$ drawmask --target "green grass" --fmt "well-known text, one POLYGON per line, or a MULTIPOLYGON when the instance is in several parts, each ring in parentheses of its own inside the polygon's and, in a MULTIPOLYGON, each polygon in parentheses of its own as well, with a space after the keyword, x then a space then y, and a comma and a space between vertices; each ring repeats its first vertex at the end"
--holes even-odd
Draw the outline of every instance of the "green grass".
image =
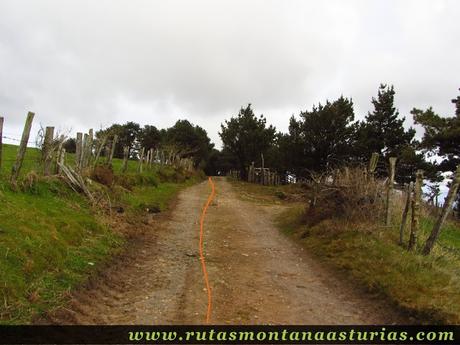
MULTIPOLYGON (((448 220, 443 226, 438 242, 441 246, 451 248, 458 251, 460 255, 460 227, 454 222, 448 220)), ((432 229, 436 220, 433 218, 423 217, 420 222, 422 231, 427 238, 432 229)))
MULTIPOLYGON (((25 155, 20 176, 25 176, 29 171, 42 172, 42 167, 40 163, 41 155, 41 150, 34 148, 28 148, 25 155)), ((2 166, 0 170, 0 175, 7 177, 11 172, 12 167, 16 159, 18 148, 18 146, 7 144, 3 144, 2 166)), ((114 158, 112 162, 113 169, 115 173, 121 173, 123 160, 122 159, 114 158)), ((138 161, 134 160, 129 160, 128 162, 127 173, 136 173, 138 168, 138 161)), ((75 154, 68 153, 66 156, 66 164, 73 166, 75 159, 75 154)), ((106 163, 106 158, 104 157, 100 157, 98 163, 106 163)))
MULTIPOLYGON (((436 245, 431 255, 427 257, 417 252, 410 252, 398 245, 400 213, 395 214, 394 225, 391 229, 380 226, 378 222, 370 223, 365 222, 351 223, 338 219, 328 219, 310 228, 306 227, 304 211, 306 203, 283 202, 286 208, 275 220, 281 231, 300 242, 313 254, 327 265, 342 271, 357 284, 379 294, 394 305, 415 316, 420 320, 427 323, 460 324, 460 238, 460 227, 454 222, 448 222, 443 228, 438 245, 436 245)), ((232 182, 239 193, 244 192, 251 195, 243 197, 248 200, 262 200, 266 203, 279 203, 279 199, 274 194, 274 187, 266 187, 240 182, 232 182)), ((421 219, 418 245, 420 249, 431 231, 434 219, 426 217, 421 219)), ((408 235, 409 223, 406 228, 406 242, 408 235)))
MULTIPOLYGON (((395 305, 412 314, 425 322, 460 324, 460 257, 442 249, 438 245, 431 255, 426 257, 417 252, 410 252, 397 244, 398 234, 398 228, 394 227, 390 229, 380 230, 369 225, 368 231, 363 230, 363 224, 349 224, 339 221, 327 220, 311 228, 306 228, 302 221, 304 206, 293 206, 278 217, 277 222, 280 229, 300 240, 307 249, 321 260, 345 272, 358 284, 364 286, 370 291, 379 293, 395 305)), ((426 227, 422 222, 422 231, 419 242, 420 247, 432 227, 426 227)), ((448 241, 446 236, 443 241, 448 241)))
MULTIPOLYGON (((35 149, 27 149, 18 191, 12 191, 9 182, 9 174, 18 148, 11 145, 4 145, 3 155, 4 161, 0 177, 0 324, 20 324, 29 323, 33 317, 64 303, 66 292, 85 282, 95 269, 121 249, 125 241, 121 235, 112 231, 98 211, 88 203, 87 199, 71 190, 63 181, 56 178, 39 178, 29 179, 25 176, 32 170, 38 172, 42 170, 39 162, 40 152, 35 149)), ((116 179, 129 185, 130 189, 118 188, 109 189, 102 186, 93 186, 93 188, 104 189, 109 193, 112 201, 122 205, 128 214, 136 215, 145 211, 142 206, 156 204, 162 210, 166 209, 174 195, 183 187, 194 183, 200 178, 169 167, 156 167, 151 171, 146 171, 142 174, 136 174, 137 162, 130 160, 128 174, 120 175, 122 161, 115 158, 113 164, 116 175, 116 179)), ((73 155, 67 155, 68 160, 74 160, 73 155)))
POLYGON ((102 261, 122 243, 121 238, 96 219, 87 202, 83 197, 70 190, 58 180, 53 182, 39 182, 31 192, 14 192, 5 184, 1 183, 0 200, 1 205, 0 212, 0 270, 1 274, 0 297, 2 302, 0 306, 0 323, 9 323, 16 324, 30 321, 31 316, 44 311, 62 302, 63 293, 83 280, 96 264, 102 261))
MULTIPOLYGON (((11 172, 12 167, 16 159, 17 149, 18 151, 18 146, 6 144, 3 144, 2 147, 2 166, 0 170, 0 175, 3 175, 4 177, 8 176, 11 172)), ((41 151, 35 148, 28 148, 24 157, 24 159, 21 172, 21 176, 24 176, 27 172, 40 170, 40 163, 41 151)))
POLYGON ((133 193, 128 193, 123 195, 122 199, 125 204, 129 205, 133 212, 142 212, 147 208, 157 207, 162 211, 166 210, 171 201, 178 191, 196 182, 196 179, 189 179, 187 182, 178 184, 169 182, 162 183, 157 186, 141 186, 133 188, 133 193))

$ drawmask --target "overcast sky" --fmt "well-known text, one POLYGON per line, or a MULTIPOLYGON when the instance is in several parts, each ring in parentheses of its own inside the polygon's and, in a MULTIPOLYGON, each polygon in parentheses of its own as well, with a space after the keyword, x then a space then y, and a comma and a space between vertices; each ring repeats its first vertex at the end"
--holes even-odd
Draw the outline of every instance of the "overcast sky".
POLYGON ((241 106, 252 103, 256 114, 264 114, 279 130, 287 131, 289 117, 328 99, 335 99, 342 94, 354 99, 356 118, 362 118, 371 108, 370 101, 380 82, 395 84, 397 106, 410 124, 410 108, 433 106, 438 113, 451 116, 454 110, 450 99, 458 95, 460 84, 460 1, 400 1, 291 1, 247 1, 165 1, 94 1, 37 1, 0 0, 0 114, 5 117, 5 135, 19 137, 26 112, 30 110, 36 113, 34 132, 40 123, 75 132, 130 121, 162 127, 172 126, 177 119, 186 118, 206 129, 219 148, 220 141, 217 133, 223 120, 237 114, 241 106))

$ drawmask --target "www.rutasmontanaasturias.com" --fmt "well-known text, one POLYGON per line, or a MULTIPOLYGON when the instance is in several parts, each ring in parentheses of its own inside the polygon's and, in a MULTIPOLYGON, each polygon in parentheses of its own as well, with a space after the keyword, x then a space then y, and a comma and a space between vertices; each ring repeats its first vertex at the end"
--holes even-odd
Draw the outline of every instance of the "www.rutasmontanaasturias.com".
POLYGON ((389 331, 383 328, 379 331, 356 331, 352 329, 345 331, 292 331, 285 329, 278 331, 217 331, 213 329, 202 331, 186 331, 182 332, 172 331, 140 331, 128 332, 128 339, 133 342, 139 341, 166 342, 183 342, 224 341, 232 342, 237 341, 253 341, 257 342, 276 341, 296 342, 303 341, 378 341, 387 342, 428 341, 454 341, 454 332, 446 331, 421 331, 417 332, 412 335, 406 331, 389 331))

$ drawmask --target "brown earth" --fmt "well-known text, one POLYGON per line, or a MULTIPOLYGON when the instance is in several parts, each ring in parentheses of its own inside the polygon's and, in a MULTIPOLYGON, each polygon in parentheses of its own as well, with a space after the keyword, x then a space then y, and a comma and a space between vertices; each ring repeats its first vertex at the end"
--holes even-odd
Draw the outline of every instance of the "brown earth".
MULTIPOLYGON (((406 319, 386 303, 352 285, 350 281, 318 263, 298 244, 280 233, 273 223, 273 216, 283 208, 278 205, 264 206, 241 200, 228 182, 223 178, 214 178, 217 196, 216 200, 208 210, 205 222, 204 249, 213 299, 211 324, 382 324, 407 323, 406 319)), ((210 192, 210 187, 206 181, 181 192, 175 207, 171 212, 155 217, 144 234, 131 242, 127 253, 107 269, 88 286, 72 294, 70 303, 49 317, 46 322, 65 324, 202 324, 205 320, 207 305, 207 296, 198 254, 199 236, 199 220, 203 206, 210 192)))

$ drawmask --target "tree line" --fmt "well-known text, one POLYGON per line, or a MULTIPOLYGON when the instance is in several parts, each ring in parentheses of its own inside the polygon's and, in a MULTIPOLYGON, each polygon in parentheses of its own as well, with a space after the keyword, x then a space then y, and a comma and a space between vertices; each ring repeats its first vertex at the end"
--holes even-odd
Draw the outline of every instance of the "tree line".
MULTIPOLYGON (((106 138, 108 141, 106 147, 111 148, 111 142, 116 134, 117 138, 114 149, 114 158, 123 158, 125 146, 129 151, 129 157, 133 159, 138 159, 140 150, 142 147, 146 152, 151 149, 171 149, 175 152, 182 158, 191 158, 196 168, 204 170, 208 172, 209 161, 212 153, 215 151, 214 146, 204 129, 197 125, 192 124, 187 120, 178 120, 173 126, 165 129, 159 129, 153 125, 146 125, 142 127, 137 123, 131 121, 124 124, 114 124, 109 127, 100 130, 95 133, 95 142, 96 146, 106 138)), ((74 153, 76 150, 76 139, 70 138, 63 144, 67 152, 74 153)), ((102 155, 108 155, 108 152, 102 152, 102 155)))
MULTIPOLYGON (((301 177, 308 177, 311 173, 328 171, 345 165, 350 166, 366 163, 374 152, 382 157, 375 173, 386 177, 388 157, 397 157, 396 183, 406 183, 414 180, 415 173, 418 169, 422 169, 426 178, 436 183, 442 181, 442 172, 453 171, 460 162, 460 96, 452 100, 456 109, 452 116, 440 116, 431 107, 424 110, 413 108, 410 113, 415 123, 424 129, 423 137, 418 141, 415 136, 415 128, 404 128, 405 117, 400 114, 395 104, 395 88, 391 85, 380 84, 376 96, 371 99, 373 107, 362 120, 356 120, 352 99, 342 96, 335 100, 315 105, 309 110, 302 111, 296 116, 291 116, 287 133, 280 132, 261 115, 256 116, 251 104, 241 108, 238 114, 223 122, 219 133, 223 146, 221 150, 217 150, 204 129, 185 120, 178 120, 172 127, 160 129, 152 125, 141 126, 134 122, 112 125, 95 133, 96 144, 105 138, 109 141, 107 147, 111 147, 110 142, 114 135, 118 137, 114 152, 114 157, 123 158, 123 148, 128 146, 130 158, 138 158, 140 147, 146 150, 160 148, 173 149, 183 158, 191 158, 196 168, 204 170, 208 175, 223 174, 233 169, 239 169, 241 177, 245 177, 252 162, 260 167, 262 154, 266 166, 282 175, 291 174, 301 177)), ((76 143, 74 138, 70 138, 63 144, 67 152, 75 152, 76 143)))
POLYGON ((410 112, 415 124, 423 126, 424 134, 421 140, 417 140, 415 128, 404 128, 405 117, 401 116, 395 105, 395 88, 391 85, 380 84, 376 96, 371 99, 373 109, 360 121, 355 121, 355 116, 352 99, 342 96, 332 102, 328 100, 323 104, 314 105, 311 110, 301 111, 298 116, 292 116, 289 121, 289 128, 287 133, 278 132, 275 127, 269 125, 263 115, 256 116, 251 105, 241 108, 238 114, 223 123, 219 134, 223 143, 223 147, 214 163, 218 170, 224 172, 231 168, 239 168, 241 176, 246 176, 248 166, 253 162, 260 165, 261 153, 264 157, 265 165, 283 174, 289 173, 298 176, 307 177, 313 172, 321 172, 347 165, 352 166, 367 162, 373 153, 377 153, 383 158, 376 172, 383 175, 387 174, 388 157, 396 157, 398 161, 395 179, 400 183, 406 183, 415 179, 415 172, 422 168, 425 177, 436 183, 442 180, 441 172, 455 171, 456 165, 460 163, 460 96, 453 100, 456 109, 454 116, 449 117, 437 115, 431 107, 425 110, 414 108, 410 112), (431 159, 434 155, 438 159, 431 159))

